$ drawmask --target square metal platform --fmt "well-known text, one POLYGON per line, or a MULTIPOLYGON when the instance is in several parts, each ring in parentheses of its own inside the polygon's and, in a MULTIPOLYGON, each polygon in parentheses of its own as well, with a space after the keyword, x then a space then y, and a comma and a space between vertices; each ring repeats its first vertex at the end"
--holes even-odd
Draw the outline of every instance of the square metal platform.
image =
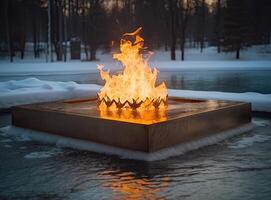
POLYGON ((41 103, 17 106, 12 108, 12 124, 16 126, 34 130, 46 132, 57 135, 84 140, 126 149, 144 152, 154 152, 165 148, 199 139, 249 123, 251 120, 251 107, 250 103, 212 100, 199 100, 176 98, 169 98, 167 109, 163 112, 156 111, 143 113, 131 112, 130 113, 115 111, 104 111, 102 112, 97 109, 97 99, 93 98, 87 99, 77 99, 60 102, 46 103, 41 103))

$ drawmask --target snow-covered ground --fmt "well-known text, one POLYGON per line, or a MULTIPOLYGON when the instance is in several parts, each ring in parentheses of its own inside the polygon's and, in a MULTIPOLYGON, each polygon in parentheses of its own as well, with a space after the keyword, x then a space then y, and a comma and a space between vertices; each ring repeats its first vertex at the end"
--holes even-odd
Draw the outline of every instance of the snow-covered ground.
MULTIPOLYGON (((201 53, 199 48, 185 48, 185 60, 190 61, 204 61, 231 60, 235 60, 235 52, 231 52, 225 53, 224 52, 218 53, 216 47, 205 47, 202 53, 201 53)), ((257 45, 241 50, 241 54, 240 60, 271 60, 271 45, 257 45)), ((30 62, 42 63, 46 62, 46 54, 41 52, 40 58, 34 59, 33 52, 33 47, 26 48, 25 57, 22 61, 19 54, 14 58, 14 62, 19 63, 32 63, 30 62)), ((163 49, 158 50, 154 50, 151 60, 162 61, 170 61, 170 51, 166 51, 163 49)), ((106 52, 102 50, 97 50, 97 59, 104 62, 112 62, 112 53, 118 51, 118 48, 110 52, 106 52)), ((7 56, 0 55, 0 63, 9 63, 9 57, 7 56)), ((177 49, 176 52, 176 60, 180 60, 181 51, 177 49)), ((84 60, 85 58, 84 50, 81 48, 81 59, 84 60)), ((68 61, 70 57, 68 50, 68 61)), ((54 60, 56 60, 55 53, 54 55, 54 60)))
MULTIPOLYGON (((204 49, 203 53, 200 53, 199 49, 192 48, 186 50, 186 58, 184 62, 179 59, 180 51, 176 51, 177 61, 170 61, 170 52, 166 52, 161 50, 155 51, 150 61, 151 67, 156 67, 161 71, 192 70, 190 69, 201 70, 255 70, 262 70, 271 69, 271 45, 264 46, 259 44, 259 46, 255 46, 242 51, 240 60, 236 60, 234 57, 234 53, 217 53, 215 47, 209 47, 204 49)), ((112 53, 102 53, 100 50, 97 54, 98 61, 88 62, 78 61, 60 62, 46 63, 45 57, 38 59, 33 59, 33 55, 29 55, 23 60, 15 59, 14 63, 9 63, 9 59, 6 57, 0 57, 0 76, 19 76, 30 75, 67 74, 72 74, 93 73, 97 72, 97 64, 104 64, 105 68, 116 69, 120 69, 121 65, 112 59, 112 53)))
MULTIPOLYGON (((46 63, 18 63, 0 64, 0 77, 11 76, 24 76, 29 75, 33 76, 38 75, 56 75, 94 73, 98 72, 97 68, 97 64, 103 64, 106 69, 116 70, 121 69, 121 65, 116 62, 97 62, 99 61, 91 62, 84 62, 77 61, 65 63, 64 62, 46 63)), ((190 70, 228 70, 271 70, 271 60, 269 61, 184 61, 186 62, 178 61, 153 61, 149 64, 153 67, 157 67, 161 71, 167 71, 190 70)))
MULTIPOLYGON (((12 106, 31 103, 40 102, 44 102, 60 100, 72 98, 78 98, 82 97, 95 96, 100 88, 100 85, 90 84, 78 84, 74 82, 64 82, 44 81, 34 78, 29 78, 22 80, 18 81, 14 81, 0 82, 0 108, 8 108, 12 106)), ((260 111, 271 112, 271 94, 262 94, 249 92, 245 93, 231 93, 219 92, 199 91, 181 90, 177 90, 169 89, 169 96, 182 97, 186 98, 209 99, 218 99, 239 101, 250 102, 252 103, 252 109, 255 111, 260 111)))

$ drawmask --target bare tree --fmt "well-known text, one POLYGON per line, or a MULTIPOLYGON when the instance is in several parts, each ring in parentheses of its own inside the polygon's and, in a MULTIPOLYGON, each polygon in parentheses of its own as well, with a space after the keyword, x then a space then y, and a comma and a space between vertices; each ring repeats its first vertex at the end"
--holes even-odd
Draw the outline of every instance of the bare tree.
POLYGON ((10 60, 10 62, 13 62, 13 48, 12 39, 11 22, 11 13, 10 15, 11 9, 11 1, 9 0, 5 0, 4 3, 3 9, 5 13, 4 15, 5 15, 6 28, 6 32, 7 44, 10 60))
POLYGON ((214 27, 215 31, 215 43, 217 47, 217 52, 220 53, 221 51, 221 44, 222 30, 221 19, 222 21, 221 16, 222 18, 221 13, 221 0, 217 0, 216 5, 215 18, 215 23, 214 27))
POLYGON ((181 60, 183 61, 184 59, 185 43, 187 27, 188 27, 188 21, 192 11, 194 3, 193 0, 179 0, 179 7, 178 12, 179 26, 180 38, 181 56, 181 60))
POLYGON ((105 40, 104 35, 107 30, 106 29, 105 22, 106 17, 105 13, 106 13, 103 8, 102 5, 103 0, 88 0, 89 5, 89 9, 87 10, 86 17, 87 19, 86 24, 86 28, 87 38, 86 38, 88 45, 90 49, 90 60, 96 60, 96 52, 98 48, 103 42, 105 40))
POLYGON ((200 49, 201 53, 203 52, 205 37, 205 12, 206 4, 205 0, 201 0, 201 12, 200 17, 201 21, 200 25, 201 24, 200 42, 200 49))

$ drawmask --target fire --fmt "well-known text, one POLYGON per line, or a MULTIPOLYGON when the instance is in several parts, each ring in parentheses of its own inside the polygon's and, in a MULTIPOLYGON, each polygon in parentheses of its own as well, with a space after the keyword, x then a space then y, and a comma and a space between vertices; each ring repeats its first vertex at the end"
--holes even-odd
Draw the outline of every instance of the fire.
POLYGON ((140 110, 149 110, 160 109, 165 107, 167 99, 167 89, 164 82, 157 86, 156 83, 158 72, 156 68, 152 69, 148 63, 148 57, 144 56, 142 52, 144 48, 144 39, 138 35, 142 29, 141 27, 131 33, 125 33, 120 42, 120 53, 113 54, 113 58, 121 62, 123 67, 123 71, 116 75, 109 75, 110 71, 104 71, 102 65, 97 65, 100 72, 101 78, 105 81, 105 85, 103 86, 98 94, 100 109, 105 108, 130 108, 140 110))

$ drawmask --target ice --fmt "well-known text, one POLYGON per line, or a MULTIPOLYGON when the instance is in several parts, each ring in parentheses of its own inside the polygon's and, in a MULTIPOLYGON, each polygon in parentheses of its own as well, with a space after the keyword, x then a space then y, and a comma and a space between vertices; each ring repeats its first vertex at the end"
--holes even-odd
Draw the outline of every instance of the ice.
MULTIPOLYGON (((68 138, 56 135, 52 135, 48 133, 42 132, 11 126, 5 127, 0 129, 0 131, 4 132, 8 135, 18 137, 18 135, 22 135, 31 139, 32 140, 55 145, 59 147, 65 147, 77 149, 82 150, 86 150, 94 152, 112 155, 116 155, 122 158, 139 160, 152 161, 164 159, 174 156, 180 155, 186 152, 217 143, 225 139, 233 136, 239 134, 249 131, 253 128, 253 124, 250 123, 234 129, 229 130, 187 143, 168 148, 152 153, 147 153, 136 151, 128 150, 124 149, 96 143, 88 141, 79 140, 79 139, 68 138)), ((43 152, 36 153, 28 155, 31 159, 32 157, 47 156, 48 152, 45 153, 43 152)))

